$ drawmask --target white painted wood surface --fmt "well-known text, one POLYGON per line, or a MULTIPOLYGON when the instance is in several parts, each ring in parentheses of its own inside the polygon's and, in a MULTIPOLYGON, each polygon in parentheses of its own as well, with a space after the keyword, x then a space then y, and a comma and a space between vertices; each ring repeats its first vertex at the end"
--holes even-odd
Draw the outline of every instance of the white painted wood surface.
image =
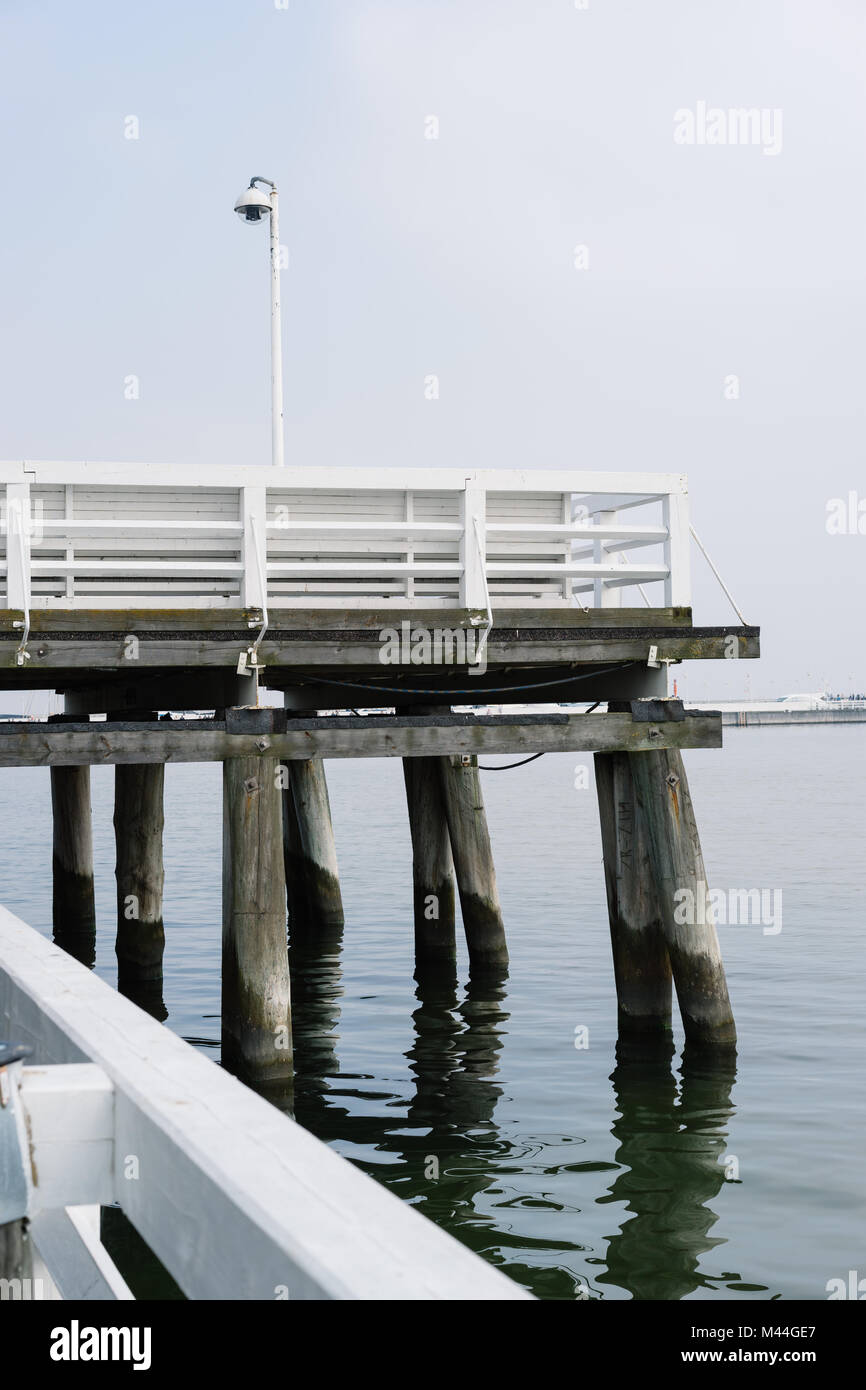
POLYGON ((42 1296, 87 1301, 132 1300, 134 1296, 101 1243, 99 1231, 99 1206, 73 1206, 39 1213, 32 1221, 30 1229, 34 1248, 34 1276, 39 1260, 41 1278, 50 1280, 49 1288, 43 1290, 42 1296))
POLYGON ((35 1064, 91 1063, 103 1070, 114 1087, 114 1195, 129 1218, 189 1297, 201 1299, 526 1299, 528 1294, 119 994, 4 908, 0 907, 0 1034, 33 1044, 35 1064))
POLYGON ((282 469, 278 480, 265 468, 17 462, 0 463, 0 579, 7 609, 165 608, 397 606, 410 609, 458 605, 473 612, 493 607, 571 606, 583 594, 611 599, 611 588, 653 583, 657 606, 689 605, 687 480, 679 474, 437 469, 282 469), (649 546, 646 563, 623 570, 620 554, 649 546), (638 520, 625 526, 618 513, 638 507, 638 520))
POLYGON ((31 1168, 34 1178, 31 1211, 35 1214, 72 1205, 113 1203, 114 1199, 114 1087, 102 1069, 91 1063, 74 1063, 58 1066, 25 1066, 20 1095, 27 1115, 31 1168))

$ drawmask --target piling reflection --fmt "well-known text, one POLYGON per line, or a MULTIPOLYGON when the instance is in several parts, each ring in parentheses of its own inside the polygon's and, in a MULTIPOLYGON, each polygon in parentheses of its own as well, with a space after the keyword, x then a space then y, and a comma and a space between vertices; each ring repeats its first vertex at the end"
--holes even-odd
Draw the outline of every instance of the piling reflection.
POLYGON ((96 929, 81 931, 68 929, 55 924, 52 942, 89 969, 93 969, 96 962, 96 929))
POLYGON ((320 927, 315 930, 298 925, 290 929, 289 948, 292 1006, 292 1027, 295 1077, 294 1098, 294 1118, 317 1135, 330 1108, 328 1099, 331 1080, 339 1073, 337 1046, 339 1040, 340 1000, 343 993, 341 962, 343 931, 341 926, 320 927))
MULTIPOLYGON (((428 967, 416 975, 413 1037, 404 1055, 409 1070, 384 1083, 378 1070, 342 1071, 338 1053, 343 990, 341 969, 342 929, 311 932, 295 928, 290 943, 295 1077, 293 1103, 252 1082, 298 1121, 471 1248, 492 1259, 544 1299, 583 1297, 585 1259, 594 1246, 580 1243, 581 1219, 573 1185, 575 1173, 600 1173, 613 1166, 607 1159, 575 1161, 543 1137, 507 1137, 497 1124, 500 1060, 510 1016, 506 1008, 507 971, 474 973, 464 988, 453 966, 428 967), (519 1177, 531 1171, 544 1175, 525 1184, 519 1177)), ((620 1045, 611 1079, 617 1114, 612 1125, 616 1177, 599 1203, 625 1205, 627 1213, 595 1262, 590 1297, 611 1286, 641 1300, 678 1300, 713 1282, 699 1269, 705 1252, 722 1243, 712 1233, 718 1218, 712 1204, 723 1186, 735 1071, 735 1056, 688 1052, 672 1067, 673 1043, 620 1045)), ((560 1136, 557 1143, 581 1141, 575 1136, 560 1136)))
POLYGON ((416 1038, 406 1054, 414 1080, 415 1092, 407 1110, 410 1123, 431 1126, 428 1140, 481 1126, 492 1125, 496 1103, 503 1091, 492 1079, 498 1071, 498 1056, 503 1044, 504 1026, 509 1016, 502 1007, 506 992, 507 970, 501 968, 471 975, 464 998, 459 1002, 456 970, 441 969, 415 973, 418 1006, 412 1014, 416 1038))
POLYGON ((731 1096, 737 1070, 734 1055, 684 1052, 678 1082, 670 1066, 670 1047, 641 1057, 618 1050, 616 1067, 611 1077, 619 1116, 611 1127, 619 1146, 615 1156, 622 1169, 599 1203, 625 1203, 632 1214, 610 1240, 606 1257, 607 1270, 595 1282, 624 1288, 637 1300, 677 1300, 708 1284, 698 1270, 701 1254, 723 1242, 710 1234, 718 1218, 709 1203, 717 1196, 725 1180, 724 1156, 728 1139, 727 1125, 734 1109, 731 1096))
POLYGON ((317 945, 294 942, 291 950, 295 1057, 295 1118, 326 1142, 336 1141, 369 1173, 464 1240, 463 1223, 474 1224, 474 1197, 494 1180, 501 1155, 501 1139, 492 1119, 502 1089, 494 1080, 508 1014, 503 1009, 506 971, 475 973, 463 993, 452 966, 435 966, 415 975, 417 1006, 412 1015, 414 1038, 405 1055, 412 1079, 409 1097, 403 1087, 390 1093, 376 1087, 371 1097, 365 1076, 340 1074, 336 1051, 341 985, 336 934, 327 954, 317 945))
POLYGON ((168 1014, 163 995, 163 980, 161 975, 157 978, 142 978, 133 971, 126 970, 119 966, 117 984, 118 992, 123 995, 158 1021, 162 1022, 167 1019, 168 1014))

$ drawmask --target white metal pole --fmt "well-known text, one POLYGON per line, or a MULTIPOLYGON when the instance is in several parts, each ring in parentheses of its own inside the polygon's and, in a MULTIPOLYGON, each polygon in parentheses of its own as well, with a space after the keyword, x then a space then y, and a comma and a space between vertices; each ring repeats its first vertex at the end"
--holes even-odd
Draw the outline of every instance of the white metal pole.
POLYGON ((280 254, 278 208, 278 193, 274 188, 270 195, 271 210, 270 217, 271 301, 271 359, 272 381, 272 464, 280 468, 284 463, 281 320, 280 303, 280 254))

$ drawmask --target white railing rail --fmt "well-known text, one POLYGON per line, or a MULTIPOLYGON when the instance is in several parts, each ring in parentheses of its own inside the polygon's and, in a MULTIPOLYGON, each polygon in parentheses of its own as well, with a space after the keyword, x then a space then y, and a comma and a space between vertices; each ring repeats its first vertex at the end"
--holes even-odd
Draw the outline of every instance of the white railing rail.
POLYGON ((52 1283, 43 1296, 106 1298, 131 1296, 92 1224, 93 1207, 117 1202, 187 1296, 196 1299, 525 1299, 530 1295, 111 988, 4 908, 0 907, 0 1036, 33 1047, 33 1057, 5 1069, 3 1098, 17 1107, 33 1246, 52 1283))
POLYGON ((664 474, 432 469, 284 469, 275 483, 273 471, 254 467, 223 468, 23 463, 0 465, 0 502, 4 507, 0 576, 7 608, 58 609, 117 608, 243 608, 262 612, 283 608, 463 608, 480 619, 492 609, 583 606, 617 606, 624 590, 651 585, 653 607, 689 606, 689 524, 686 479, 680 474, 664 474), (23 526, 28 543, 18 554, 6 534, 13 517, 23 526))

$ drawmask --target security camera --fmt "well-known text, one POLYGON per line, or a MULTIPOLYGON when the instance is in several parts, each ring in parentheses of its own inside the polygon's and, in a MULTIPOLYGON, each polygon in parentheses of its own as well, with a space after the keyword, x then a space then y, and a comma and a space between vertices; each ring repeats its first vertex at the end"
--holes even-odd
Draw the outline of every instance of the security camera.
POLYGON ((272 211, 270 197, 252 184, 236 199, 234 210, 244 223, 253 224, 258 223, 267 217, 272 211))

